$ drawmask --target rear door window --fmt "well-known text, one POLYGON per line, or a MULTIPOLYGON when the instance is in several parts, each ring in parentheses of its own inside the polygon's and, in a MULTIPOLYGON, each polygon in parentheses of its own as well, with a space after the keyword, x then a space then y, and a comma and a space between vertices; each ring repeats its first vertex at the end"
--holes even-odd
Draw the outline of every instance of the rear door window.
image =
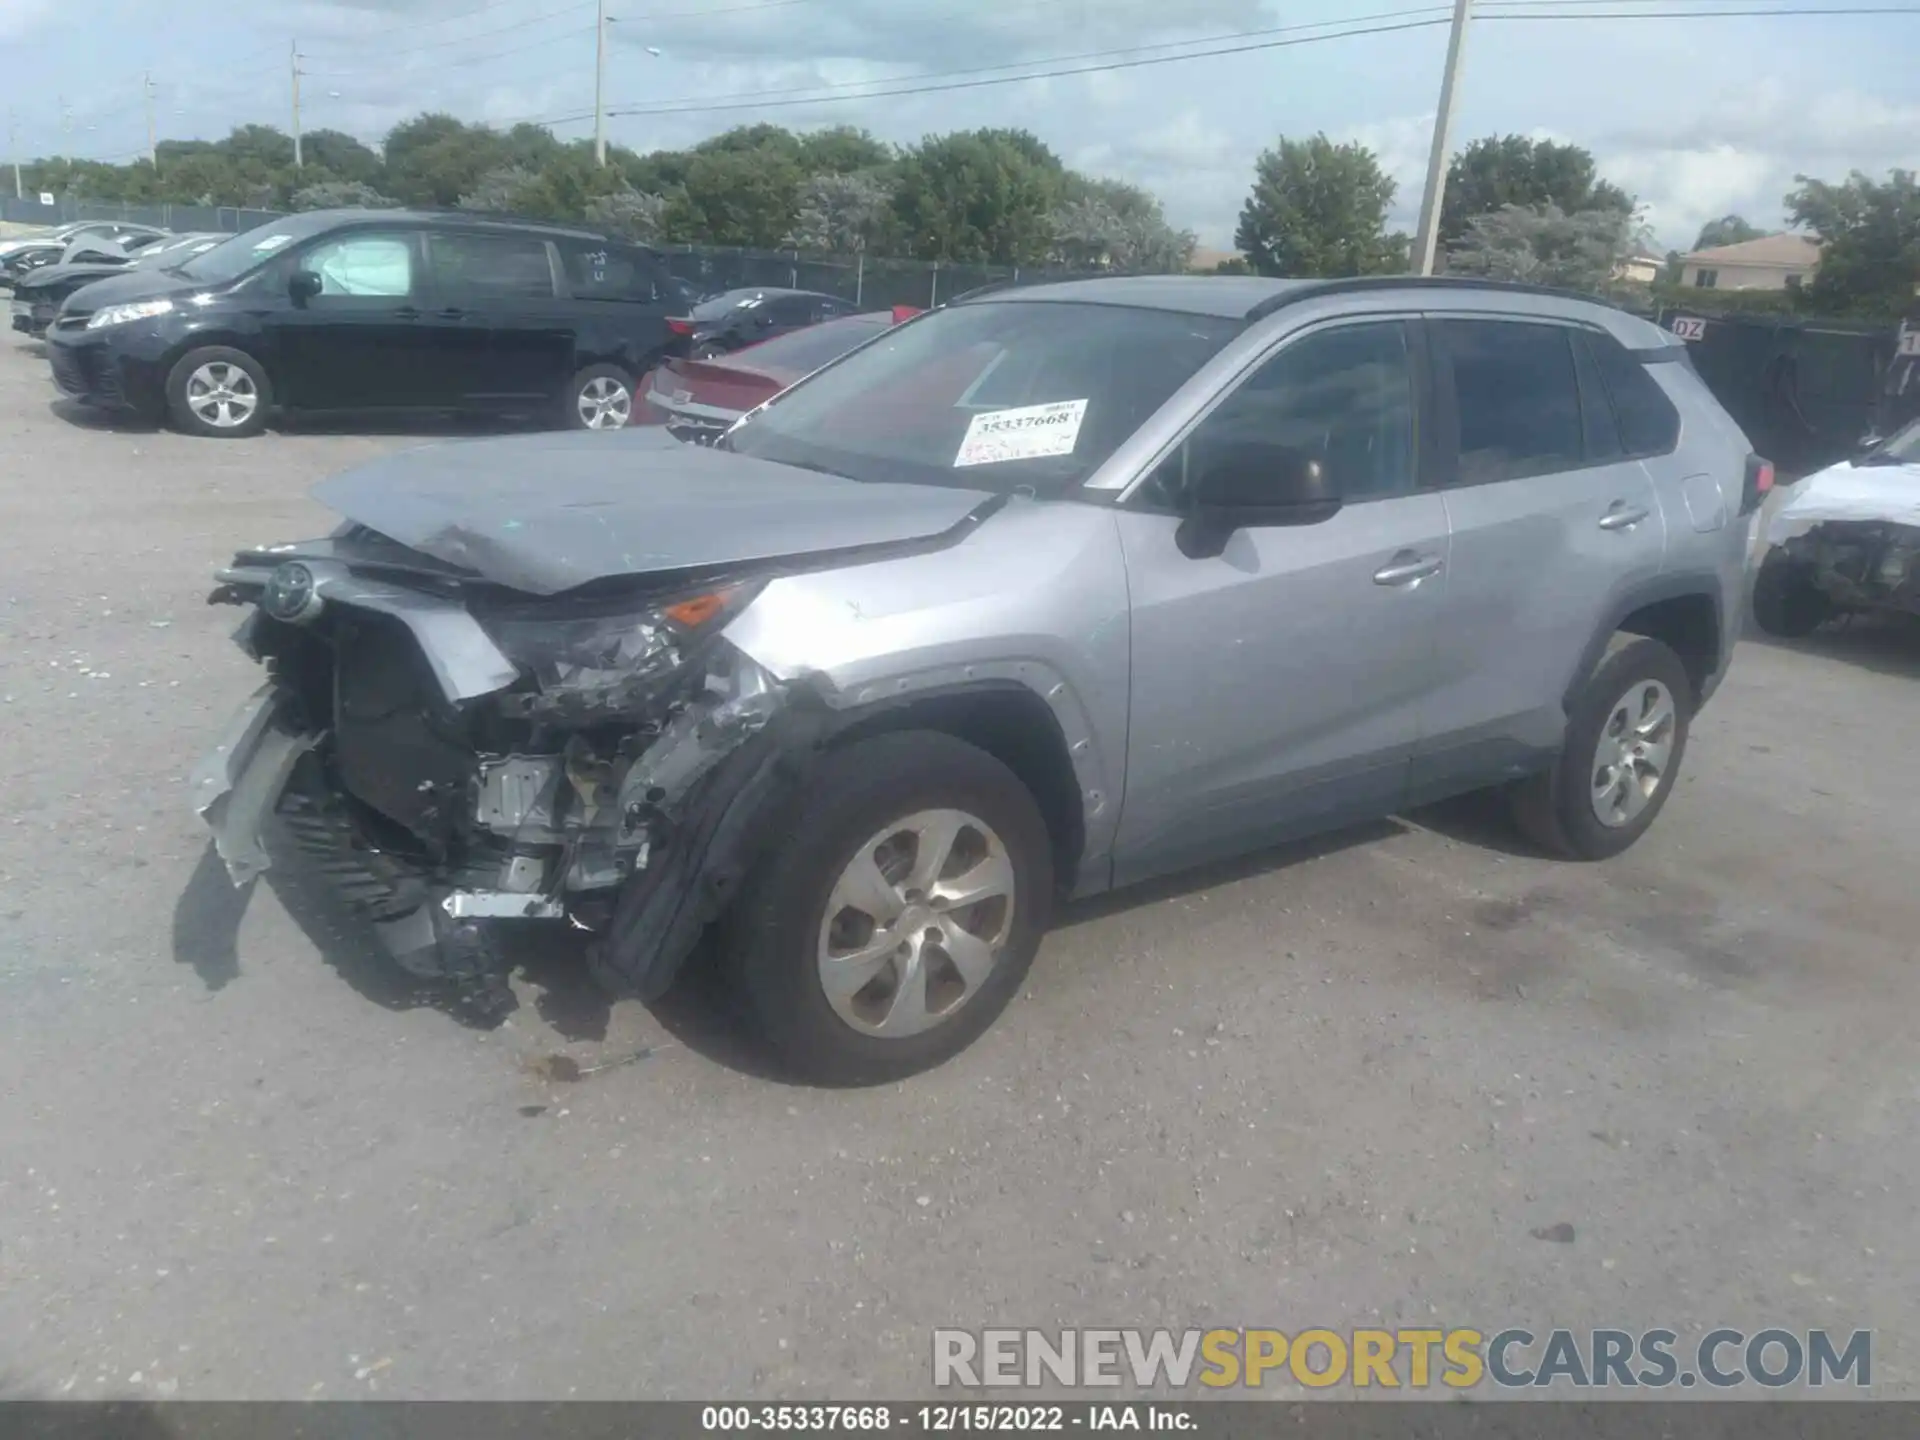
POLYGON ((555 293, 552 267, 545 239, 536 236, 442 232, 428 236, 429 269, 435 289, 445 295, 483 298, 551 298, 555 293))
POLYGON ((1510 320, 1440 320, 1436 327, 1450 365, 1458 418, 1459 484, 1490 483, 1580 468, 1585 462, 1581 408, 1569 332, 1563 327, 1510 320))

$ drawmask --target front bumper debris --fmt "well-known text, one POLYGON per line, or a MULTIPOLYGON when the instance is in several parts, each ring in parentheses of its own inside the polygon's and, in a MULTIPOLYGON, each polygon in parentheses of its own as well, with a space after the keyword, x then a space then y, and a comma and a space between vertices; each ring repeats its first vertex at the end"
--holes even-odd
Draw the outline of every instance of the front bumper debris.
POLYGON ((195 768, 190 781, 195 812, 213 829, 215 847, 236 886, 245 885, 269 868, 271 861, 261 837, 264 825, 276 807, 298 760, 321 740, 319 732, 300 732, 288 726, 285 699, 271 682, 260 687, 233 718, 219 742, 195 768))
POLYGON ((282 855, 371 925, 389 956, 414 976, 453 982, 489 1010, 511 1009, 512 997, 491 940, 497 921, 568 921, 599 936, 590 953, 596 973, 620 993, 661 994, 776 828, 768 816, 803 772, 830 710, 809 687, 781 683, 715 634, 675 653, 676 672, 654 690, 607 687, 604 671, 537 665, 523 674, 448 587, 414 589, 307 550, 273 568, 244 562, 221 573, 214 599, 253 605, 234 639, 272 673, 192 775, 193 799, 236 886, 250 883, 282 855))

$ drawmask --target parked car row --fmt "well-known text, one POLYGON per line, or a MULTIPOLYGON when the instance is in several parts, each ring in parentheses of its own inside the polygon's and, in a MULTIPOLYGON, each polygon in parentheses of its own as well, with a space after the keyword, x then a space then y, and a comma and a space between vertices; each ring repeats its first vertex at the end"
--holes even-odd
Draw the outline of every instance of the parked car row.
POLYGON ((214 247, 226 237, 218 232, 159 236, 129 253, 111 241, 75 242, 57 262, 30 268, 13 282, 12 329, 37 338, 45 335, 65 301, 81 288, 98 280, 130 270, 158 269, 175 264, 214 247))
MULTIPOLYGON (((698 356, 707 360, 838 321, 849 328, 752 371, 748 387, 760 399, 845 352, 905 311, 860 317, 855 306, 826 294, 784 289, 738 289, 704 300, 652 250, 579 229, 447 212, 355 209, 286 216, 238 236, 171 236, 134 226, 73 228, 15 246, 19 256, 68 247, 14 283, 13 328, 45 339, 56 385, 71 399, 207 437, 235 438, 258 433, 273 417, 333 412, 515 415, 569 428, 615 431, 633 422, 645 378, 698 356)), ((651 398, 692 400, 681 374, 651 398)), ((674 432, 688 437, 714 429, 709 415, 674 432)))
POLYGON ((92 259, 123 263, 134 253, 170 237, 170 232, 146 225, 123 222, 97 221, 72 223, 44 233, 0 242, 0 285, 17 285, 20 278, 44 267, 68 261, 92 259))

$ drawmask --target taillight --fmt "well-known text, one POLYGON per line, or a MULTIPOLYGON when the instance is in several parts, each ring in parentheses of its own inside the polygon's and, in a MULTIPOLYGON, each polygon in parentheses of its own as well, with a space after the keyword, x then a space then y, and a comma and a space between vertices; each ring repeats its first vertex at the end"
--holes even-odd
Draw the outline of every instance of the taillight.
POLYGON ((696 324, 689 318, 667 318, 666 323, 670 332, 677 336, 690 336, 694 334, 696 324))
POLYGON ((1748 514, 1760 508, 1775 482, 1775 468, 1771 461, 1757 455, 1751 455, 1747 458, 1740 514, 1748 514))
POLYGON ((894 305, 892 309, 892 323, 899 324, 913 318, 922 312, 920 308, 907 305, 894 305))

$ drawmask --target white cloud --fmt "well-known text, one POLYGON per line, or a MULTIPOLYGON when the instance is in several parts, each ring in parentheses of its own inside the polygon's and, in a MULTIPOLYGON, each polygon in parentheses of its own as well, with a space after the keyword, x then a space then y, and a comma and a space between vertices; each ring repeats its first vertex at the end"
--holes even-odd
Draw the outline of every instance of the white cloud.
POLYGON ((1422 198, 1431 143, 1434 112, 1399 117, 1353 126, 1331 138, 1345 142, 1358 142, 1373 150, 1384 172, 1395 182, 1394 203, 1389 214, 1389 227, 1411 232, 1416 224, 1422 198))
POLYGON ((1801 173, 1837 181, 1855 168, 1879 179, 1891 168, 1920 168, 1920 104, 1893 102, 1846 87, 1796 96, 1777 83, 1763 83, 1718 93, 1698 109, 1663 127, 1640 126, 1603 134, 1592 141, 1602 173, 1636 194, 1647 205, 1649 222, 1666 246, 1689 249, 1704 222, 1732 212, 1766 229, 1786 227, 1783 199, 1801 173))

